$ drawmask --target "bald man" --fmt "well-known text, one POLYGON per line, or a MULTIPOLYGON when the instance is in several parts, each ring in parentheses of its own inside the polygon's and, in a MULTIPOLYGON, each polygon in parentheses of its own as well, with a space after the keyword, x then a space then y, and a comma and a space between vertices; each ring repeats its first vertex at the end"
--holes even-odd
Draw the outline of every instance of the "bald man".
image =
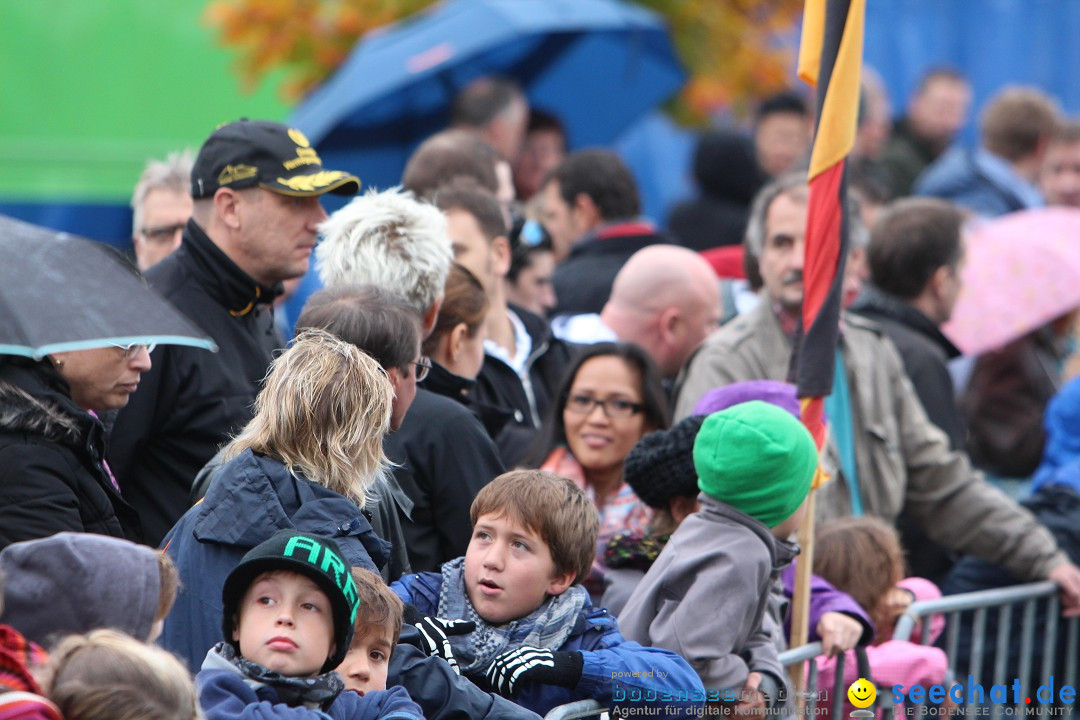
POLYGON ((719 326, 722 312, 718 279, 710 265, 697 253, 679 246, 660 244, 646 247, 633 254, 616 276, 610 297, 599 317, 619 340, 636 343, 650 354, 666 378, 673 378, 708 335, 719 326))

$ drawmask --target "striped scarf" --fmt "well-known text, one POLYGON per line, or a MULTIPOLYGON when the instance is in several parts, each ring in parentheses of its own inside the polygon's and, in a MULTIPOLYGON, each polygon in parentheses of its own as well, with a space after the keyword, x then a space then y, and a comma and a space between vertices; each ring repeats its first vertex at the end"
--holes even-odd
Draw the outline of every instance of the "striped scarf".
POLYGON ((503 652, 525 646, 558 650, 564 645, 575 627, 578 618, 588 599, 588 594, 581 585, 573 585, 560 595, 548 597, 537 610, 523 618, 500 625, 489 624, 481 618, 468 600, 464 580, 464 557, 442 564, 442 580, 437 613, 439 618, 450 620, 470 620, 476 623, 476 631, 465 636, 449 637, 450 642, 463 674, 470 677, 483 676, 492 661, 503 652))

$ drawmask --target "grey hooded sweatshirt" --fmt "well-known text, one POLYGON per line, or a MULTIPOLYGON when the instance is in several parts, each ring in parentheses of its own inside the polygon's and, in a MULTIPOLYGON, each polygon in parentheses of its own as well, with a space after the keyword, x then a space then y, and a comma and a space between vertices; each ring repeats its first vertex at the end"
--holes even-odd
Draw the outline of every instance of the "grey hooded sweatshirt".
POLYGON ((617 618, 626 639, 671 650, 688 660, 708 690, 741 690, 750 671, 771 675, 772 689, 786 682, 770 633, 762 625, 774 579, 790 563, 799 550, 794 545, 776 540, 762 522, 702 493, 700 511, 687 517, 674 533, 617 618))

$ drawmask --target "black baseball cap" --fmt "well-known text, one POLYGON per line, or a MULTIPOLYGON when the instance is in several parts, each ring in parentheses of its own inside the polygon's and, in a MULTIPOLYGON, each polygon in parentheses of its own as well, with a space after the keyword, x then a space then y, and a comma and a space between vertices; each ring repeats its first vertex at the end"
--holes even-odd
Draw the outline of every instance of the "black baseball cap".
POLYGON ((231 642, 235 614, 244 594, 257 577, 266 572, 277 570, 291 571, 308 577, 320 587, 330 600, 334 625, 335 649, 323 667, 321 672, 327 672, 340 665, 349 649, 353 635, 355 618, 360 602, 350 566, 344 559, 337 544, 331 539, 293 530, 285 529, 277 532, 270 538, 249 551, 227 577, 222 590, 223 612, 223 630, 226 641, 231 642))
POLYGON ((191 173, 191 196, 196 199, 212 197, 221 186, 239 189, 258 187, 280 194, 300 197, 321 195, 329 192, 342 195, 353 195, 360 190, 360 181, 356 176, 340 170, 325 170, 315 150, 301 131, 276 122, 241 119, 218 127, 200 148, 191 173))

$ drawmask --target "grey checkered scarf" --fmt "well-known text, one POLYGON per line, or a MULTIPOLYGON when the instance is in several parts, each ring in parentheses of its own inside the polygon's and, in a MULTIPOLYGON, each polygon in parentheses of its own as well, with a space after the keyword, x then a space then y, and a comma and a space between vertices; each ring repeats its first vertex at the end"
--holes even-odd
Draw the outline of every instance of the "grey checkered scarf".
POLYGON ((235 647, 229 642, 219 642, 208 653, 202 666, 202 670, 229 670, 242 676, 246 684, 255 689, 264 685, 272 687, 276 690, 280 701, 291 707, 305 707, 311 709, 327 710, 344 689, 344 683, 341 677, 333 671, 312 677, 299 677, 285 676, 239 655, 235 647))
POLYGON ((476 631, 465 636, 450 637, 449 641, 463 673, 468 676, 482 675, 494 659, 503 652, 525 646, 558 650, 564 645, 573 630, 579 616, 588 599, 587 591, 579 584, 573 585, 560 595, 549 597, 529 616, 500 625, 492 625, 481 618, 468 600, 464 582, 464 557, 442 564, 442 581, 437 612, 439 618, 450 620, 470 620, 476 623, 476 631))

